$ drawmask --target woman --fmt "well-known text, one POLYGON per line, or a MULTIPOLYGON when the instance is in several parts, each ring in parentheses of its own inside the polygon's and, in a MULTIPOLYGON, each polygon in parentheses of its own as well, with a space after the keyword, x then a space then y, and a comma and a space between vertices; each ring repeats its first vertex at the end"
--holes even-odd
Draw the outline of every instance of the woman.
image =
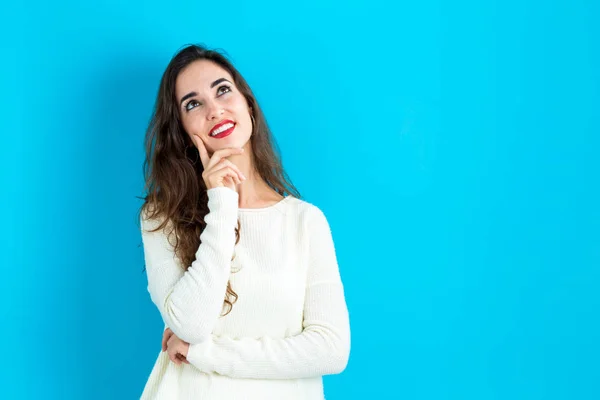
POLYGON ((347 365, 350 349, 349 318, 330 228, 320 208, 303 200, 288 179, 274 146, 270 131, 256 99, 245 80, 226 58, 218 52, 194 45, 184 48, 172 59, 162 77, 153 117, 147 131, 145 170, 147 195, 140 211, 140 218, 149 293, 165 324, 163 346, 142 394, 141 399, 249 399, 306 400, 324 398, 322 375, 341 373, 347 365))

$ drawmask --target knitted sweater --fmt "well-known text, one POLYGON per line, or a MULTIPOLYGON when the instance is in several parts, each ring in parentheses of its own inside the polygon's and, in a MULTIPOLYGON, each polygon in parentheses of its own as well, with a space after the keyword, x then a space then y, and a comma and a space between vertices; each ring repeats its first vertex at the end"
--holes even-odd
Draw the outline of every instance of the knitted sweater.
POLYGON ((147 219, 144 212, 140 219, 150 298, 158 309, 165 324, 182 340, 190 343, 187 359, 189 363, 177 365, 170 361, 166 352, 160 351, 140 399, 267 400, 303 400, 324 399, 322 375, 341 373, 347 365, 350 349, 350 332, 349 317, 330 228, 326 218, 319 208, 303 200, 288 196, 272 206, 256 209, 244 209, 238 207, 239 193, 225 187, 217 187, 207 191, 209 212, 205 217, 206 226, 200 236, 201 242, 191 266, 185 271, 164 231, 146 232, 158 225, 159 221, 147 219), (229 314, 221 317, 228 279, 239 297, 229 314), (240 241, 236 244, 235 228, 240 219, 240 241))

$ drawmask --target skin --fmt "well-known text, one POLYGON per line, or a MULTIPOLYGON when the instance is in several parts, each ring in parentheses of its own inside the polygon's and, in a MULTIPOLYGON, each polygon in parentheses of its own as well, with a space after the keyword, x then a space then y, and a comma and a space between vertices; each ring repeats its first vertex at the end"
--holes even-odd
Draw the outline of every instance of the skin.
POLYGON ((189 348, 189 343, 186 342, 177 337, 171 330, 170 328, 166 328, 163 334, 162 345, 162 352, 167 351, 169 357, 171 361, 178 365, 181 365, 181 363, 185 363, 189 364, 186 358, 189 348))
POLYGON ((251 143, 252 125, 251 112, 245 97, 237 88, 231 75, 219 65, 209 60, 199 60, 192 63, 182 70, 176 79, 175 92, 183 127, 199 151, 206 173, 203 177, 208 188, 219 186, 228 186, 239 193, 239 208, 259 208, 269 206, 284 198, 267 185, 254 168, 251 143), (217 139, 209 136, 210 130, 217 124, 226 119, 234 121, 236 125, 233 133, 225 138, 217 139), (226 171, 217 172, 216 165, 229 167, 226 171), (196 95, 186 98, 181 104, 181 98, 194 91, 196 95), (211 84, 224 77, 227 81, 223 81, 211 88, 211 84), (225 149, 243 149, 243 152, 233 152, 225 149), (209 167, 211 172, 206 171, 209 167))
MULTIPOLYGON (((204 171, 202 177, 208 189, 221 186, 225 186, 239 193, 239 208, 263 208, 279 202, 283 197, 267 185, 257 172, 252 162, 252 149, 251 144, 252 126, 251 111, 244 96, 237 88, 231 75, 219 65, 209 60, 199 60, 192 63, 182 70, 176 79, 175 92, 183 127, 199 152, 204 171), (209 136, 210 130, 217 124, 226 119, 232 120, 236 125, 234 130, 227 138, 217 139, 209 136), (212 88, 210 84, 222 78, 226 79, 212 88), (197 93, 190 97, 185 96, 192 92, 197 93)), ((189 363, 186 359, 190 345, 175 335, 169 327, 163 332, 162 351, 167 351, 170 359, 178 365, 189 363)))

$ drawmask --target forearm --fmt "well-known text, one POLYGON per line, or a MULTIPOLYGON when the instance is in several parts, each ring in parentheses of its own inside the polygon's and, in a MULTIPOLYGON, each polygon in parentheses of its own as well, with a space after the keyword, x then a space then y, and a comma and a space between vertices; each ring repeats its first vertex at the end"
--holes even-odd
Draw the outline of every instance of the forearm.
POLYGON ((164 234, 144 234, 144 243, 146 267, 148 275, 148 290, 152 300, 157 307, 166 325, 181 339, 190 343, 199 343, 207 339, 221 313, 231 266, 231 259, 235 243, 235 228, 237 221, 237 194, 229 189, 224 188, 210 192, 209 201, 210 212, 205 217, 206 226, 200 237, 201 243, 196 253, 196 258, 185 272, 182 267, 175 262, 174 254, 165 242, 164 234))
POLYGON ((228 337, 211 335, 210 339, 202 343, 190 345, 187 358, 190 363, 201 371, 209 373, 213 372, 234 378, 293 379, 313 377, 341 373, 348 363, 350 348, 350 330, 348 314, 343 296, 342 285, 322 285, 319 295, 330 302, 326 318, 305 320, 305 328, 299 335, 283 338, 274 338, 270 337, 233 339, 228 337))

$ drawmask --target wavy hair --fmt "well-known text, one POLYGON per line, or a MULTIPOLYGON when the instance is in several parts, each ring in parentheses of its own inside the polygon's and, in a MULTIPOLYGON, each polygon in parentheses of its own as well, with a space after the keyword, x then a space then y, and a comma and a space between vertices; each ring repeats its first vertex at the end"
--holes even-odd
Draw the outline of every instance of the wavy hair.
MULTIPOLYGON (((261 178, 280 195, 290 194, 300 199, 300 195, 283 169, 278 147, 256 99, 245 79, 221 51, 208 49, 204 46, 193 44, 185 47, 176 53, 169 63, 162 76, 152 116, 146 131, 145 140, 145 157, 143 169, 145 183, 143 201, 137 217, 144 213, 149 218, 159 218, 163 222, 152 232, 169 227, 167 234, 182 268, 187 269, 195 259, 195 255, 201 243, 200 236, 206 225, 204 218, 209 213, 207 189, 201 174, 204 169, 197 149, 183 128, 175 95, 175 84, 179 73, 191 63, 198 60, 209 60, 217 64, 230 73, 238 90, 243 94, 250 108, 254 122, 250 139, 253 157, 252 163, 261 178)), ((227 315, 231 310, 238 297, 228 280, 223 307, 229 307, 223 315, 227 315)), ((235 229, 237 245, 240 237, 240 219, 235 229)))

